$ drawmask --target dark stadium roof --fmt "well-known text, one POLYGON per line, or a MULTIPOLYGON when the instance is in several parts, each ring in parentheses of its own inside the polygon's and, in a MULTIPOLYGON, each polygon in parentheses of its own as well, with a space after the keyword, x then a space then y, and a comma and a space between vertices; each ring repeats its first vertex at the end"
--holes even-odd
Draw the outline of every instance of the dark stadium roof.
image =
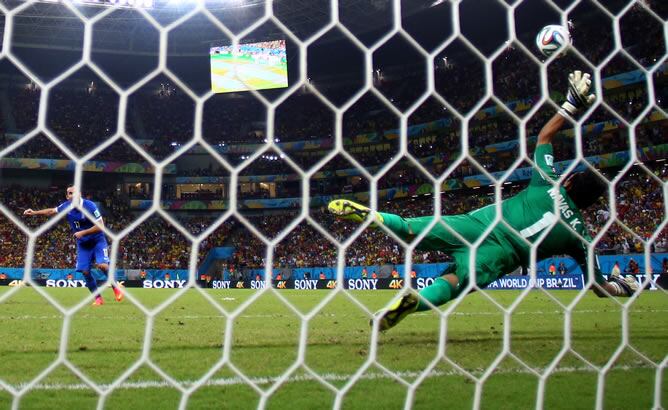
MULTIPOLYGON (((128 86, 157 67, 160 33, 147 19, 154 19, 156 24, 166 27, 195 9, 194 0, 155 0, 155 8, 146 11, 148 18, 136 9, 84 5, 78 4, 74 6, 78 12, 90 18, 107 13, 92 26, 92 60, 122 86, 128 86)), ((62 4, 38 1, 28 4, 21 0, 0 0, 8 8, 22 7, 14 17, 11 43, 12 51, 31 71, 44 80, 49 80, 79 61, 82 56, 84 24, 71 9, 62 4)), ((243 32, 262 18, 265 12, 266 0, 205 0, 206 9, 234 35, 244 34, 240 42, 262 41, 280 38, 287 38, 289 78, 294 79, 299 65, 299 51, 291 35, 304 42, 330 22, 332 12, 330 0, 277 0, 272 3, 273 13, 279 24, 269 20, 249 33, 243 32), (281 24, 288 28, 291 34, 282 29, 281 24)), ((209 88, 209 47, 230 41, 226 34, 203 14, 199 12, 170 30, 167 37, 167 66, 200 94, 209 88)), ((510 33, 506 18, 508 0, 477 0, 458 3, 462 34, 484 54, 489 56, 506 42, 510 33)), ((339 27, 322 34, 308 48, 308 76, 316 80, 337 76, 343 82, 347 76, 360 78, 364 63, 360 50, 342 33, 339 27)), ((432 52, 442 45, 452 33, 452 2, 437 0, 403 0, 401 4, 402 26, 426 51, 432 52)), ((369 48, 393 28, 393 2, 389 0, 340 0, 338 13, 341 24, 369 48)), ((531 48, 535 34, 543 25, 560 22, 559 7, 569 6, 569 0, 552 2, 525 1, 517 4, 514 15, 518 39, 531 48)), ((406 40, 395 37, 387 40, 373 55, 374 68, 387 69, 395 65, 422 70, 424 59, 406 40), (385 59, 382 54, 403 57, 385 59)), ((604 13, 589 1, 578 5, 572 12, 580 20, 583 15, 604 13)), ((622 0, 604 2, 611 12, 618 12, 622 0)), ((664 13, 662 7, 654 7, 658 14, 664 13)), ((457 47, 449 47, 447 53, 456 52, 457 47)), ((0 18, 4 33, 5 18, 0 18)), ((466 58, 476 58, 468 52, 466 58)))
MULTIPOLYGON (((83 31, 83 24, 70 9, 61 4, 36 2, 19 12, 15 18, 13 42, 18 46, 35 47, 59 46, 64 47, 80 47, 76 40, 80 39, 83 31)), ((96 45, 127 51, 142 51, 141 42, 153 39, 142 35, 147 31, 152 32, 153 28, 137 10, 128 8, 118 8, 95 25, 94 30, 96 45)), ((329 22, 331 12, 329 2, 320 0, 280 0, 273 3, 274 13, 298 38, 306 38, 329 22)), ((340 18, 353 33, 364 33, 390 26, 392 11, 391 1, 386 0, 341 0, 340 5, 340 18)), ((208 10, 234 33, 239 33, 264 15, 265 0, 206 0, 205 5, 208 10)), ((155 0, 155 7, 146 11, 159 23, 165 26, 170 24, 194 8, 194 2, 181 0, 155 0)), ((430 8, 434 0, 413 0, 402 3, 402 17, 406 18, 430 8)), ((105 11, 107 7, 76 4, 75 8, 89 18, 105 11)), ((199 39, 203 33, 214 26, 192 26, 193 36, 199 39)), ((24 1, 4 0, 4 4, 10 8, 23 5, 24 1)), ((218 30, 210 30, 210 40, 215 41, 224 37, 218 30)), ((282 35, 279 29, 275 34, 282 35)))
MULTIPOLYGON (((14 16, 13 47, 80 49, 84 25, 66 6, 37 0, 14 16)), ((93 25, 94 48, 99 51, 133 53, 155 53, 156 31, 136 9, 118 8, 93 25)), ((505 41, 508 31, 504 17, 509 0, 478 0, 459 3, 462 32, 484 52, 487 44, 491 50, 505 41)), ((451 33, 451 2, 442 0, 403 0, 401 4, 402 23, 405 29, 429 50, 439 44, 451 33)), ((344 25, 367 45, 371 45, 392 27, 393 3, 389 0, 339 0, 339 18, 344 25)), ((331 15, 330 0, 275 0, 273 4, 273 14, 299 38, 304 40, 326 25, 331 15)), ((203 0, 208 11, 232 32, 237 35, 264 15, 267 0, 203 0)), ((573 0, 557 0, 552 4, 548 2, 526 1, 519 3, 515 11, 516 28, 520 37, 525 33, 533 33, 544 24, 559 23, 558 7, 566 9, 573 0)), ((211 24, 196 24, 197 18, 173 30, 185 40, 189 38, 195 42, 181 45, 169 44, 175 53, 185 53, 204 40, 211 42, 224 40, 226 36, 211 24)), ((167 26, 194 8, 195 0, 155 0, 155 7, 147 11, 158 23, 167 26)), ((263 37, 287 37, 280 28, 274 26, 263 28, 249 35, 248 40, 263 37)), ((82 14, 90 18, 107 11, 107 7, 76 4, 75 8, 82 14)), ((628 2, 624 0, 610 0, 602 3, 612 13, 618 13, 628 2)), ((650 6, 661 16, 667 17, 668 7, 666 2, 651 2, 650 6)), ((0 0, 3 5, 10 9, 25 5, 25 0, 0 0)), ((595 7, 588 3, 582 3, 577 8, 595 7)), ((4 18, 0 18, 0 23, 4 28, 4 18)))

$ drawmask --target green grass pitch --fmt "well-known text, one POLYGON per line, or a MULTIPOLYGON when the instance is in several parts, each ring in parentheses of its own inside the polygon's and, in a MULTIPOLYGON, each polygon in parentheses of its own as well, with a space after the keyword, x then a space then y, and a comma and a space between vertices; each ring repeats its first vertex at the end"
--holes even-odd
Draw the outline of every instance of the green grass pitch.
MULTIPOLYGON (((460 371, 479 378, 494 363, 496 369, 482 385, 480 407, 510 409, 535 408, 539 373, 552 362, 564 344, 564 315, 561 307, 540 291, 530 292, 505 322, 509 326, 511 354, 495 363, 503 346, 504 316, 481 292, 468 295, 447 318, 444 351, 449 360, 438 360, 441 317, 433 311, 410 316, 399 326, 379 336, 376 350, 368 326, 368 313, 384 306, 397 294, 391 291, 350 291, 365 309, 340 292, 306 324, 279 297, 287 299, 299 313, 311 313, 331 291, 289 291, 267 292, 242 310, 238 309, 256 293, 250 290, 206 290, 216 304, 228 312, 240 312, 231 324, 199 291, 188 289, 150 321, 131 301, 113 302, 110 291, 105 292, 107 303, 102 307, 85 306, 68 321, 33 288, 20 288, 2 302, 0 380, 18 389, 52 366, 51 371, 20 398, 19 407, 29 409, 53 408, 86 409, 97 407, 100 395, 73 373, 70 364, 103 388, 127 376, 102 402, 106 409, 169 409, 178 407, 184 395, 170 383, 181 383, 186 389, 209 373, 207 382, 188 397, 187 408, 255 408, 261 404, 272 409, 307 409, 330 408, 337 403, 333 388, 347 390, 340 407, 348 409, 402 409, 407 401, 416 409, 472 408, 477 384, 460 371), (265 403, 256 390, 275 389, 265 403), (141 365, 135 365, 145 351, 149 360, 141 365), (64 326, 69 326, 69 339, 61 340, 64 326), (229 363, 211 370, 224 357, 229 357, 229 363), (279 387, 275 380, 291 369, 279 387), (300 350, 300 334, 306 334, 306 343, 300 350), (317 380, 308 370, 317 373, 327 385, 317 380), (305 367, 295 366, 302 354, 305 367), (53 365, 63 353, 64 364, 53 365), (360 380, 350 384, 351 376, 358 374, 360 380), (375 353, 377 360, 369 365, 369 356, 375 353), (411 395, 409 385, 418 385, 411 395), (517 361, 514 356, 525 362, 529 369, 517 361)), ((640 354, 627 347, 605 376, 604 408, 637 409, 666 405, 667 388, 665 371, 662 385, 656 386, 657 364, 666 361, 668 350, 668 299, 664 292, 644 292, 629 309, 629 342, 640 354), (655 388, 661 392, 663 403, 653 403, 655 388)), ((545 385, 544 408, 586 409, 595 405, 598 374, 580 358, 602 367, 622 343, 621 307, 613 301, 586 295, 573 309, 570 329, 573 353, 567 353, 545 385)), ((153 310, 179 291, 128 289, 135 299, 153 310)), ((85 289, 44 289, 67 309, 88 295, 85 289)), ((487 293, 505 307, 510 305, 520 292, 496 291, 487 293)), ((0 388, 0 408, 12 407, 12 395, 0 388)), ((573 300, 576 292, 560 291, 551 294, 566 304, 573 300)))

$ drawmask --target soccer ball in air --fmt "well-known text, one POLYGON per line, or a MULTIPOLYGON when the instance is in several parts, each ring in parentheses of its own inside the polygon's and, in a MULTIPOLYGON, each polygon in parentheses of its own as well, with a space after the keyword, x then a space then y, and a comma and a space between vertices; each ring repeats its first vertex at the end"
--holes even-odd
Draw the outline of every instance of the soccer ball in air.
POLYGON ((548 57, 558 51, 561 51, 572 42, 571 38, 567 28, 560 25, 548 25, 541 29, 536 38, 536 45, 542 54, 548 57))

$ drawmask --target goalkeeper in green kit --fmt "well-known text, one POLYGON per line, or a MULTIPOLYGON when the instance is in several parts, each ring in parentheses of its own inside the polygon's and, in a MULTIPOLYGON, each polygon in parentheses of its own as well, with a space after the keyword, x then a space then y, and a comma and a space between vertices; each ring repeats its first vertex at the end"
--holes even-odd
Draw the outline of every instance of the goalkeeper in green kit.
MULTIPOLYGON (((569 117, 593 102, 596 96, 589 94, 591 83, 589 75, 576 71, 569 75, 569 87, 567 99, 558 113, 554 115, 540 131, 534 156, 534 163, 539 170, 534 169, 529 186, 516 195, 503 201, 501 205, 503 219, 512 229, 503 224, 498 224, 479 245, 475 254, 475 267, 470 268, 470 248, 442 224, 435 224, 417 246, 418 250, 439 250, 452 256, 455 262, 431 285, 421 290, 418 297, 413 293, 407 293, 388 309, 378 312, 379 330, 390 329, 412 312, 429 310, 434 306, 439 306, 459 296, 469 283, 471 270, 475 271, 475 281, 479 288, 484 288, 497 279, 514 271, 519 267, 529 265, 532 243, 539 241, 537 252, 538 260, 557 255, 570 255, 587 272, 587 247, 578 237, 591 241, 580 212, 593 204, 605 193, 607 186, 590 171, 573 174, 559 186, 552 184, 558 179, 553 166, 553 152, 551 141, 569 117)), ((404 240, 410 242, 432 223, 434 217, 404 218, 398 215, 372 211, 364 206, 345 199, 338 199, 329 203, 328 210, 337 217, 363 223, 371 212, 374 224, 382 224, 404 240)), ((442 216, 441 220, 453 231, 470 243, 475 242, 496 219, 496 208, 493 204, 465 214, 442 216)), ((612 277, 607 282, 594 262, 595 283, 591 286, 598 296, 630 296, 638 290, 638 283, 631 277, 625 279, 612 277)))

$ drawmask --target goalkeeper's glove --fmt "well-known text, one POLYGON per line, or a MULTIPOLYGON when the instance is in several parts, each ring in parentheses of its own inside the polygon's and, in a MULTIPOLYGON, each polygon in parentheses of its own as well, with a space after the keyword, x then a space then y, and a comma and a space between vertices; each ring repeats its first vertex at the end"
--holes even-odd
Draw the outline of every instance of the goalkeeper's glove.
POLYGON ((630 296, 637 292, 639 288, 639 285, 634 276, 628 276, 624 277, 616 276, 610 276, 608 282, 612 284, 617 291, 615 296, 630 296))
POLYGON ((577 70, 569 74, 569 84, 566 101, 562 104, 560 113, 565 116, 571 116, 575 115, 577 111, 592 104, 596 98, 594 94, 589 94, 591 83, 590 74, 586 73, 583 75, 581 71, 577 70))

